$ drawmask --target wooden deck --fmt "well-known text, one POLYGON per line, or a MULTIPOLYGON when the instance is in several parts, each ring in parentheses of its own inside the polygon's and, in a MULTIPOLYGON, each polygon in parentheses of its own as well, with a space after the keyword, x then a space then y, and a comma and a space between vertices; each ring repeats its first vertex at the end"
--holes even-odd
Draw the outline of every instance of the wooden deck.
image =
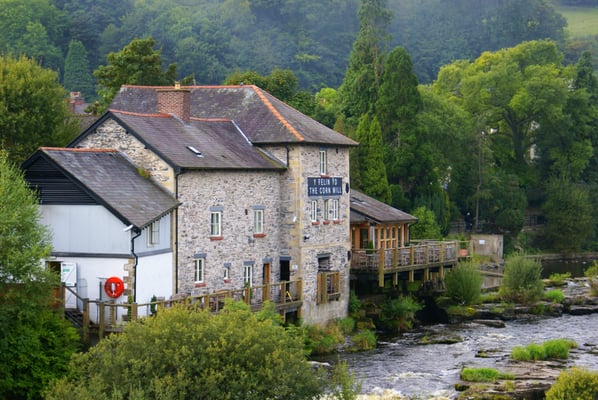
POLYGON ((151 316, 163 309, 169 308, 178 304, 198 310, 208 310, 215 313, 221 311, 227 299, 242 301, 249 305, 254 312, 260 310, 266 301, 271 302, 283 317, 288 312, 299 311, 302 304, 302 280, 295 280, 234 290, 222 291, 194 296, 188 296, 175 299, 163 300, 146 303, 118 303, 111 301, 92 300, 79 297, 70 287, 61 286, 63 297, 66 290, 77 298, 77 309, 65 309, 65 316, 78 313, 82 332, 83 340, 89 343, 91 333, 101 339, 107 334, 121 331, 128 321, 151 316))
POLYGON ((379 286, 384 286, 384 277, 393 274, 397 280, 397 273, 408 272, 412 282, 414 272, 422 271, 426 276, 431 268, 440 268, 442 278, 442 267, 456 265, 459 260, 467 257, 469 253, 469 242, 449 241, 425 241, 407 247, 371 250, 357 249, 352 250, 351 267, 351 274, 369 274, 378 276, 379 286), (462 249, 465 244, 466 248, 462 249))

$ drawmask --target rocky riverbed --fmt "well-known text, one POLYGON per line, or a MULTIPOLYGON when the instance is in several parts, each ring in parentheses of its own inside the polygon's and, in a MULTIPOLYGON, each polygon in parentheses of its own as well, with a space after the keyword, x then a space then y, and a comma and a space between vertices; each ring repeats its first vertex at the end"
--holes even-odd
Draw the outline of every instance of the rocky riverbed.
POLYGON ((565 285, 558 287, 566 297, 562 303, 542 302, 533 306, 506 306, 502 304, 485 304, 475 308, 473 312, 465 316, 452 317, 450 323, 424 327, 420 331, 407 334, 394 341, 382 342, 377 350, 369 354, 357 355, 349 361, 356 369, 358 377, 365 379, 364 393, 359 399, 395 400, 414 399, 423 400, 460 399, 544 399, 545 393, 555 381, 561 371, 574 365, 583 366, 590 365, 589 369, 598 370, 598 336, 587 330, 597 331, 596 320, 598 312, 598 298, 591 295, 588 281, 584 277, 567 281, 565 285), (516 345, 523 346, 554 338, 570 338, 577 341, 578 347, 571 350, 569 359, 528 362, 515 361, 510 356, 511 348, 516 345), (491 383, 476 383, 460 381, 458 377, 462 368, 490 367, 510 377, 507 379, 499 379, 491 383), (423 366, 436 356, 436 362, 423 366))

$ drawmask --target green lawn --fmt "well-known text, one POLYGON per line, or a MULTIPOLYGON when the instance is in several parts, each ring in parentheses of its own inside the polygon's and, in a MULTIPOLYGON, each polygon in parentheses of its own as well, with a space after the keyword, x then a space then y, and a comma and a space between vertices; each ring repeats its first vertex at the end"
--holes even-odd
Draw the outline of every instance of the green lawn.
POLYGON ((572 37, 582 37, 598 35, 598 7, 572 7, 556 6, 556 9, 567 19, 568 23, 567 29, 572 37))

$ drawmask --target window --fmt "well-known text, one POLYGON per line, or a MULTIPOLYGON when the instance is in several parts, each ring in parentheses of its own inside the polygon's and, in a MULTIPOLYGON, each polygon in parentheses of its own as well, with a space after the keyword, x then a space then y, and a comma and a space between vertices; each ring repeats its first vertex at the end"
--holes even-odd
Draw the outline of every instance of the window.
POLYGON ((252 287, 252 277, 253 265, 251 264, 248 264, 244 265, 244 277, 243 275, 244 286, 248 287, 252 287))
POLYGON ((230 279, 230 264, 225 263, 224 268, 224 273, 223 278, 225 281, 229 281, 230 279))
POLYGON ((151 247, 155 245, 159 244, 160 232, 159 227, 160 229, 160 221, 158 220, 159 221, 155 221, 148 226, 147 235, 147 243, 148 247, 151 247))
POLYGON ((311 201, 311 213, 310 211, 311 221, 313 222, 317 222, 318 218, 318 214, 317 201, 311 201))
POLYGON ((253 231, 254 235, 257 234, 263 234, 264 232, 264 210, 262 209, 254 209, 254 220, 253 231))
POLYGON ((195 260, 195 265, 194 278, 196 283, 204 283, 205 275, 204 277, 205 269, 205 259, 203 258, 198 258, 196 259, 195 260))
POLYGON ((211 211, 210 216, 210 236, 217 237, 223 236, 222 235, 222 211, 211 211))
POLYGON ((320 175, 327 175, 328 171, 327 170, 327 150, 325 149, 321 149, 319 154, 320 156, 320 175))
POLYGON ((324 203, 324 208, 323 217, 324 221, 329 221, 329 212, 330 212, 329 208, 331 200, 325 200, 324 203))
POLYGON ((339 200, 335 199, 331 199, 333 200, 329 200, 330 204, 329 208, 330 208, 331 219, 334 221, 338 221, 339 219, 339 200))

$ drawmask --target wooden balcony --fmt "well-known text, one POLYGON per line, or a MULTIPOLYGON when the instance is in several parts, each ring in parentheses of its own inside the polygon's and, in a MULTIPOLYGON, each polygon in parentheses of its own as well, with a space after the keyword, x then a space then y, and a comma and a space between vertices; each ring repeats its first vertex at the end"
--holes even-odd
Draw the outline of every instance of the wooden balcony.
POLYGON ((415 271, 422 270, 426 271, 431 268, 456 265, 459 260, 471 254, 469 242, 449 241, 421 241, 406 247, 387 249, 356 249, 352 250, 351 263, 351 274, 377 274, 380 282, 383 286, 384 276, 388 274, 397 274, 403 272, 413 273, 415 271))
POLYGON ((275 305, 276 310, 284 316, 285 312, 299 310, 302 304, 302 280, 294 280, 225 291, 218 291, 213 293, 145 303, 117 303, 110 301, 91 300, 79 297, 70 287, 61 286, 64 299, 64 291, 68 291, 77 298, 77 309, 65 309, 65 316, 69 317, 78 314, 84 341, 89 342, 91 334, 95 334, 100 339, 109 333, 120 332, 128 321, 150 316, 174 305, 179 304, 199 310, 207 310, 211 312, 218 312, 222 310, 227 299, 246 302, 254 312, 260 310, 266 300, 275 305))

